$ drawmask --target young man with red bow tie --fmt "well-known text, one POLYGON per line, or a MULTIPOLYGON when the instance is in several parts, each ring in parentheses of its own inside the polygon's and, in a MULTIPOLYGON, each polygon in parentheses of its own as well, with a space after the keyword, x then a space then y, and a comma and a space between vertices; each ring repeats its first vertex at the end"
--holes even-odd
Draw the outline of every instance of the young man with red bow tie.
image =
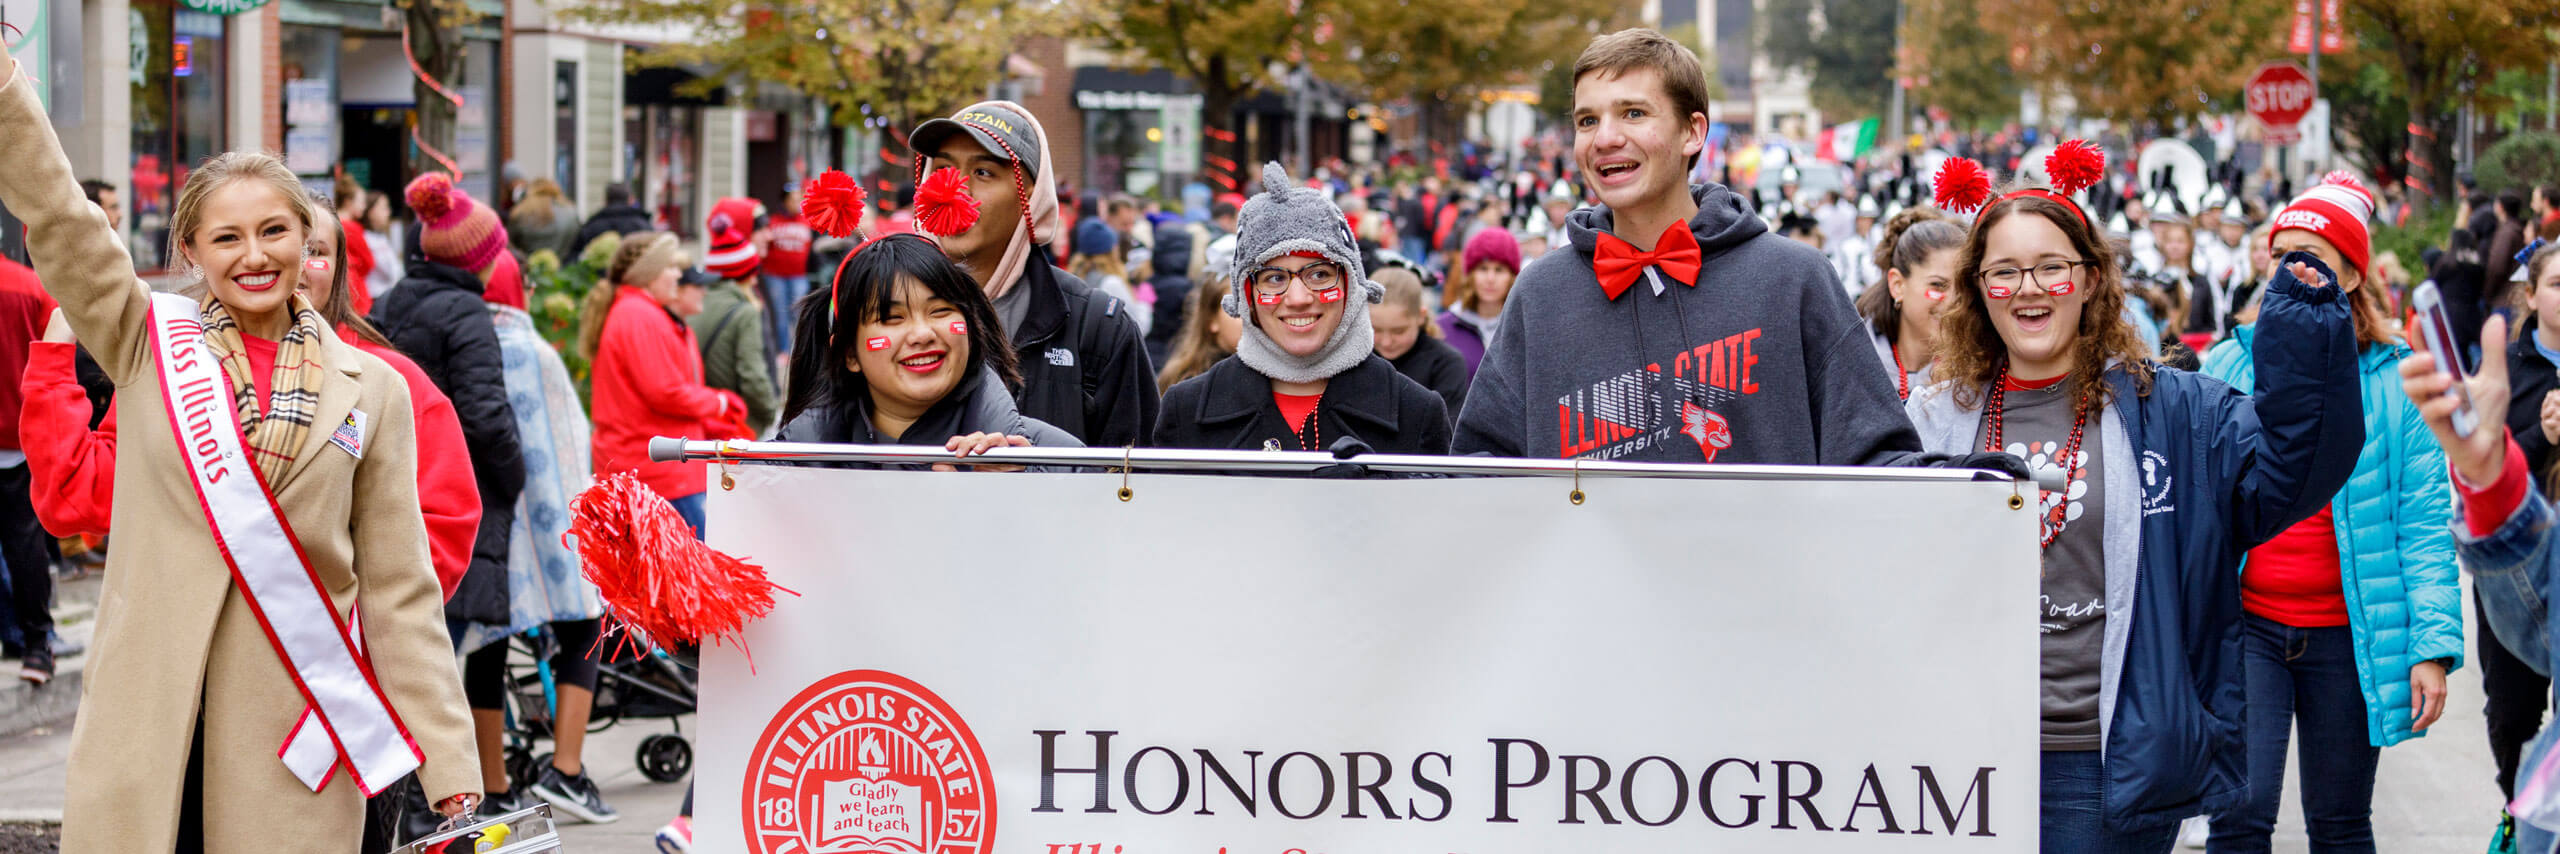
POLYGON ((1648 28, 1601 36, 1578 59, 1574 74, 1574 157, 1594 204, 1567 217, 1569 244, 1546 253, 1520 273, 1502 325, 1483 359, 1455 433, 1456 453, 1673 462, 1863 465, 1919 462, 1921 447, 1851 305, 1821 253, 1768 232, 1740 195, 1713 183, 1691 186, 1686 178, 1706 143, 1706 87, 1699 59, 1688 49, 1648 28))

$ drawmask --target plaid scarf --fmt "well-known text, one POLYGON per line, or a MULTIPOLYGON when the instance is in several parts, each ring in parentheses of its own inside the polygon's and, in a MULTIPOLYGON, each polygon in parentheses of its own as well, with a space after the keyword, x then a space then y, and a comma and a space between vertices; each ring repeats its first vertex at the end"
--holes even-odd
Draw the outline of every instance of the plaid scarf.
POLYGON ((278 345, 271 382, 271 393, 263 414, 257 400, 253 374, 237 322, 220 302, 208 299, 201 310, 205 333, 219 355, 219 361, 229 381, 239 422, 257 466, 270 488, 277 487, 312 429, 318 402, 318 390, 324 367, 320 360, 320 317, 303 296, 296 294, 289 305, 294 321, 278 345))

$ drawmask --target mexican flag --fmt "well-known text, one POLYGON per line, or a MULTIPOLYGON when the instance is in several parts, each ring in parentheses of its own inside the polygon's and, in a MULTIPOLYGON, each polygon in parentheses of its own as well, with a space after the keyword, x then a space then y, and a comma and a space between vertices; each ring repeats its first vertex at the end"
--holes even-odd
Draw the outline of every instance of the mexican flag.
POLYGON ((1838 162, 1853 161, 1874 147, 1878 133, 1879 124, 1877 118, 1870 117, 1826 128, 1820 133, 1816 148, 1816 158, 1825 162, 1838 162))

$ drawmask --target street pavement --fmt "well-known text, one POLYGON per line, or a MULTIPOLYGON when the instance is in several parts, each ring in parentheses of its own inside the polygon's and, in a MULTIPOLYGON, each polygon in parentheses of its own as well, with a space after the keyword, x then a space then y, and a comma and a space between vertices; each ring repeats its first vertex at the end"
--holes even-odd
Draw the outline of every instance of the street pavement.
MULTIPOLYGON (((2396 854, 2476 854, 2484 848, 2499 805, 2486 743, 2477 669, 2467 666, 2449 679, 2452 697, 2448 711, 2429 736, 2383 751, 2374 807, 2379 850, 2396 854)), ((644 736, 670 731, 669 721, 653 719, 623 723, 590 737, 587 748, 588 769, 623 819, 610 825, 564 824, 565 851, 643 854, 654 851, 652 835, 677 810, 685 794, 684 783, 661 784, 647 780, 636 767, 634 752, 644 736)), ((62 803, 63 773, 69 750, 68 721, 0 739, 0 822, 58 820, 62 803)), ((2289 774, 2285 806, 2277 829, 2276 852, 2307 852, 2296 793, 2289 774)), ((695 722, 689 717, 677 721, 691 734, 695 722)))

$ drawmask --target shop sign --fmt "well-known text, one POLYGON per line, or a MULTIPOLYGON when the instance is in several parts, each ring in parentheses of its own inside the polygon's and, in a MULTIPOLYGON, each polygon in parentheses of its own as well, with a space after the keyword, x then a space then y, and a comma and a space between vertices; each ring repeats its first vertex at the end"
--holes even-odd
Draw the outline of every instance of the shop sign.
POLYGON ((1156 110, 1186 106, 1196 110, 1203 102, 1202 96, 1195 94, 1170 94, 1149 92, 1099 91, 1086 90, 1076 92, 1077 108, 1087 110, 1156 110))
POLYGON ((253 11, 265 5, 268 0, 182 0, 182 4, 185 8, 218 15, 231 15, 253 11))

